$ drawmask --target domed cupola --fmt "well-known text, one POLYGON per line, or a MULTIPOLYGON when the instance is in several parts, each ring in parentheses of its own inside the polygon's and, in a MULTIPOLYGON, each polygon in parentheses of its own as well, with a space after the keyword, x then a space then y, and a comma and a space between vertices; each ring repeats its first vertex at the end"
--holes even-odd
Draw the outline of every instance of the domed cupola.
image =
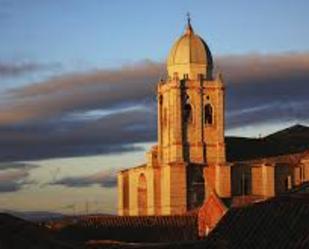
POLYGON ((196 79, 202 75, 206 79, 212 79, 213 61, 211 53, 206 43, 202 38, 195 34, 191 25, 190 17, 188 17, 188 23, 185 32, 175 43, 170 51, 169 55, 167 59, 167 68, 169 77, 173 77, 176 72, 180 79, 187 78, 192 79, 196 79))

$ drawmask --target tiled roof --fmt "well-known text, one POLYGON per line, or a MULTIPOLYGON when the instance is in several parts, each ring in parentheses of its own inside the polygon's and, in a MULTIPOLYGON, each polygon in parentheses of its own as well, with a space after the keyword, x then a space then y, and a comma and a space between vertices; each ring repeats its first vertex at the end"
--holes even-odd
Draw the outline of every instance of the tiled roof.
POLYGON ((65 227, 57 225, 58 221, 52 225, 52 221, 48 225, 58 237, 66 240, 75 241, 102 240, 108 240, 132 242, 164 242, 171 241, 192 240, 197 239, 198 235, 197 226, 197 214, 188 215, 160 216, 120 216, 92 215, 76 217, 66 221, 65 227))
POLYGON ((307 158, 308 154, 309 156, 309 152, 307 149, 306 151, 299 153, 288 154, 276 156, 260 158, 253 160, 248 160, 243 162, 250 163, 287 163, 292 165, 296 165, 299 164, 302 159, 307 158))
POLYGON ((265 137, 257 138, 231 137, 225 137, 227 161, 231 162, 258 159, 277 156, 303 152, 309 149, 309 127, 304 126, 300 125, 296 125, 291 127, 272 134, 265 137))
POLYGON ((257 203, 241 208, 231 208, 221 220, 213 231, 206 240, 214 242, 217 241, 224 244, 226 248, 232 249, 247 248, 253 249, 266 248, 278 249, 287 248, 309 248, 309 194, 302 194, 301 193, 284 195, 273 198, 263 202, 257 203))

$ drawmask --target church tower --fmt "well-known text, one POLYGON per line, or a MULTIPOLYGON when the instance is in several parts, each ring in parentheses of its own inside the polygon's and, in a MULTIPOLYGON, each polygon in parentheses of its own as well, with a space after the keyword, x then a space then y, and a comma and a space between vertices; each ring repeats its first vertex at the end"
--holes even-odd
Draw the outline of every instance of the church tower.
POLYGON ((161 80, 157 85, 158 131, 158 144, 147 153, 147 163, 119 172, 118 177, 118 210, 120 215, 170 215, 183 214, 201 206, 211 193, 215 193, 220 198, 230 197, 231 183, 230 167, 226 164, 224 137, 224 85, 221 75, 213 76, 213 61, 211 53, 205 41, 195 33, 189 19, 183 35, 175 42, 167 58, 167 76, 165 80, 161 80))
MULTIPOLYGON (((224 88, 221 76, 213 77, 213 61, 211 53, 205 41, 194 32, 189 17, 185 32, 175 43, 171 50, 167 60, 167 68, 168 76, 166 81, 159 82, 157 90, 158 102, 158 161, 162 168, 161 179, 161 188, 164 193, 161 203, 162 213, 169 214, 182 213, 196 207, 202 203, 206 197, 208 192, 214 191, 221 192, 225 174, 222 175, 222 167, 225 163, 224 126, 224 88)), ((222 193, 227 196, 230 193, 222 193)))
POLYGON ((225 162, 224 139, 224 89, 221 75, 213 79, 213 61, 211 53, 205 41, 197 35, 194 32, 189 19, 184 35, 179 38, 173 46, 168 57, 167 62, 168 80, 158 83, 158 138, 161 162, 165 163, 176 162, 182 162, 204 164, 217 164, 225 162))
POLYGON ((193 207, 191 198, 204 200, 207 193, 203 193, 203 198, 195 196, 190 198, 191 194, 197 195, 197 191, 194 176, 204 189, 204 178, 212 178, 205 184, 215 190, 220 172, 220 166, 225 164, 224 125, 224 88, 221 76, 213 77, 213 61, 211 53, 205 41, 195 33, 189 19, 184 34, 174 43, 167 60, 167 66, 168 76, 166 81, 160 81, 157 88, 158 108, 158 161, 162 168, 161 185, 162 193, 161 208, 163 213, 170 214, 182 213, 193 207), (203 182, 197 179, 203 177, 203 182))

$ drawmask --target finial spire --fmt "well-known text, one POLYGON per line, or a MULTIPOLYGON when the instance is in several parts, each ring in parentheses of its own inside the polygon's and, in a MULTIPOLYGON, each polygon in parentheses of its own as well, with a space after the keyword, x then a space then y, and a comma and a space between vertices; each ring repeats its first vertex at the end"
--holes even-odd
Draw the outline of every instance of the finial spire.
POLYGON ((193 33, 193 29, 191 25, 191 17, 189 12, 188 11, 186 15, 187 17, 187 25, 186 29, 185 34, 188 34, 189 35, 193 33))
POLYGON ((190 12, 187 12, 186 16, 187 14, 187 20, 188 26, 191 25, 191 19, 190 12))

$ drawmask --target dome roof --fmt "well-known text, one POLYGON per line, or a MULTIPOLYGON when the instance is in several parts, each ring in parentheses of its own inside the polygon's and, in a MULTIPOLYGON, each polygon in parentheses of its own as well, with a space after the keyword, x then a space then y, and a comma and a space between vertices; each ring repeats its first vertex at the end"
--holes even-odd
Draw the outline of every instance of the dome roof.
POLYGON ((191 25, 189 20, 185 32, 185 34, 180 37, 175 43, 170 51, 169 55, 167 59, 167 65, 169 73, 171 73, 170 71, 176 72, 175 69, 179 66, 183 68, 186 65, 190 66, 197 65, 200 69, 202 65, 204 71, 199 73, 207 74, 211 73, 213 66, 213 62, 211 53, 207 45, 203 39, 199 36, 195 34, 191 25))

